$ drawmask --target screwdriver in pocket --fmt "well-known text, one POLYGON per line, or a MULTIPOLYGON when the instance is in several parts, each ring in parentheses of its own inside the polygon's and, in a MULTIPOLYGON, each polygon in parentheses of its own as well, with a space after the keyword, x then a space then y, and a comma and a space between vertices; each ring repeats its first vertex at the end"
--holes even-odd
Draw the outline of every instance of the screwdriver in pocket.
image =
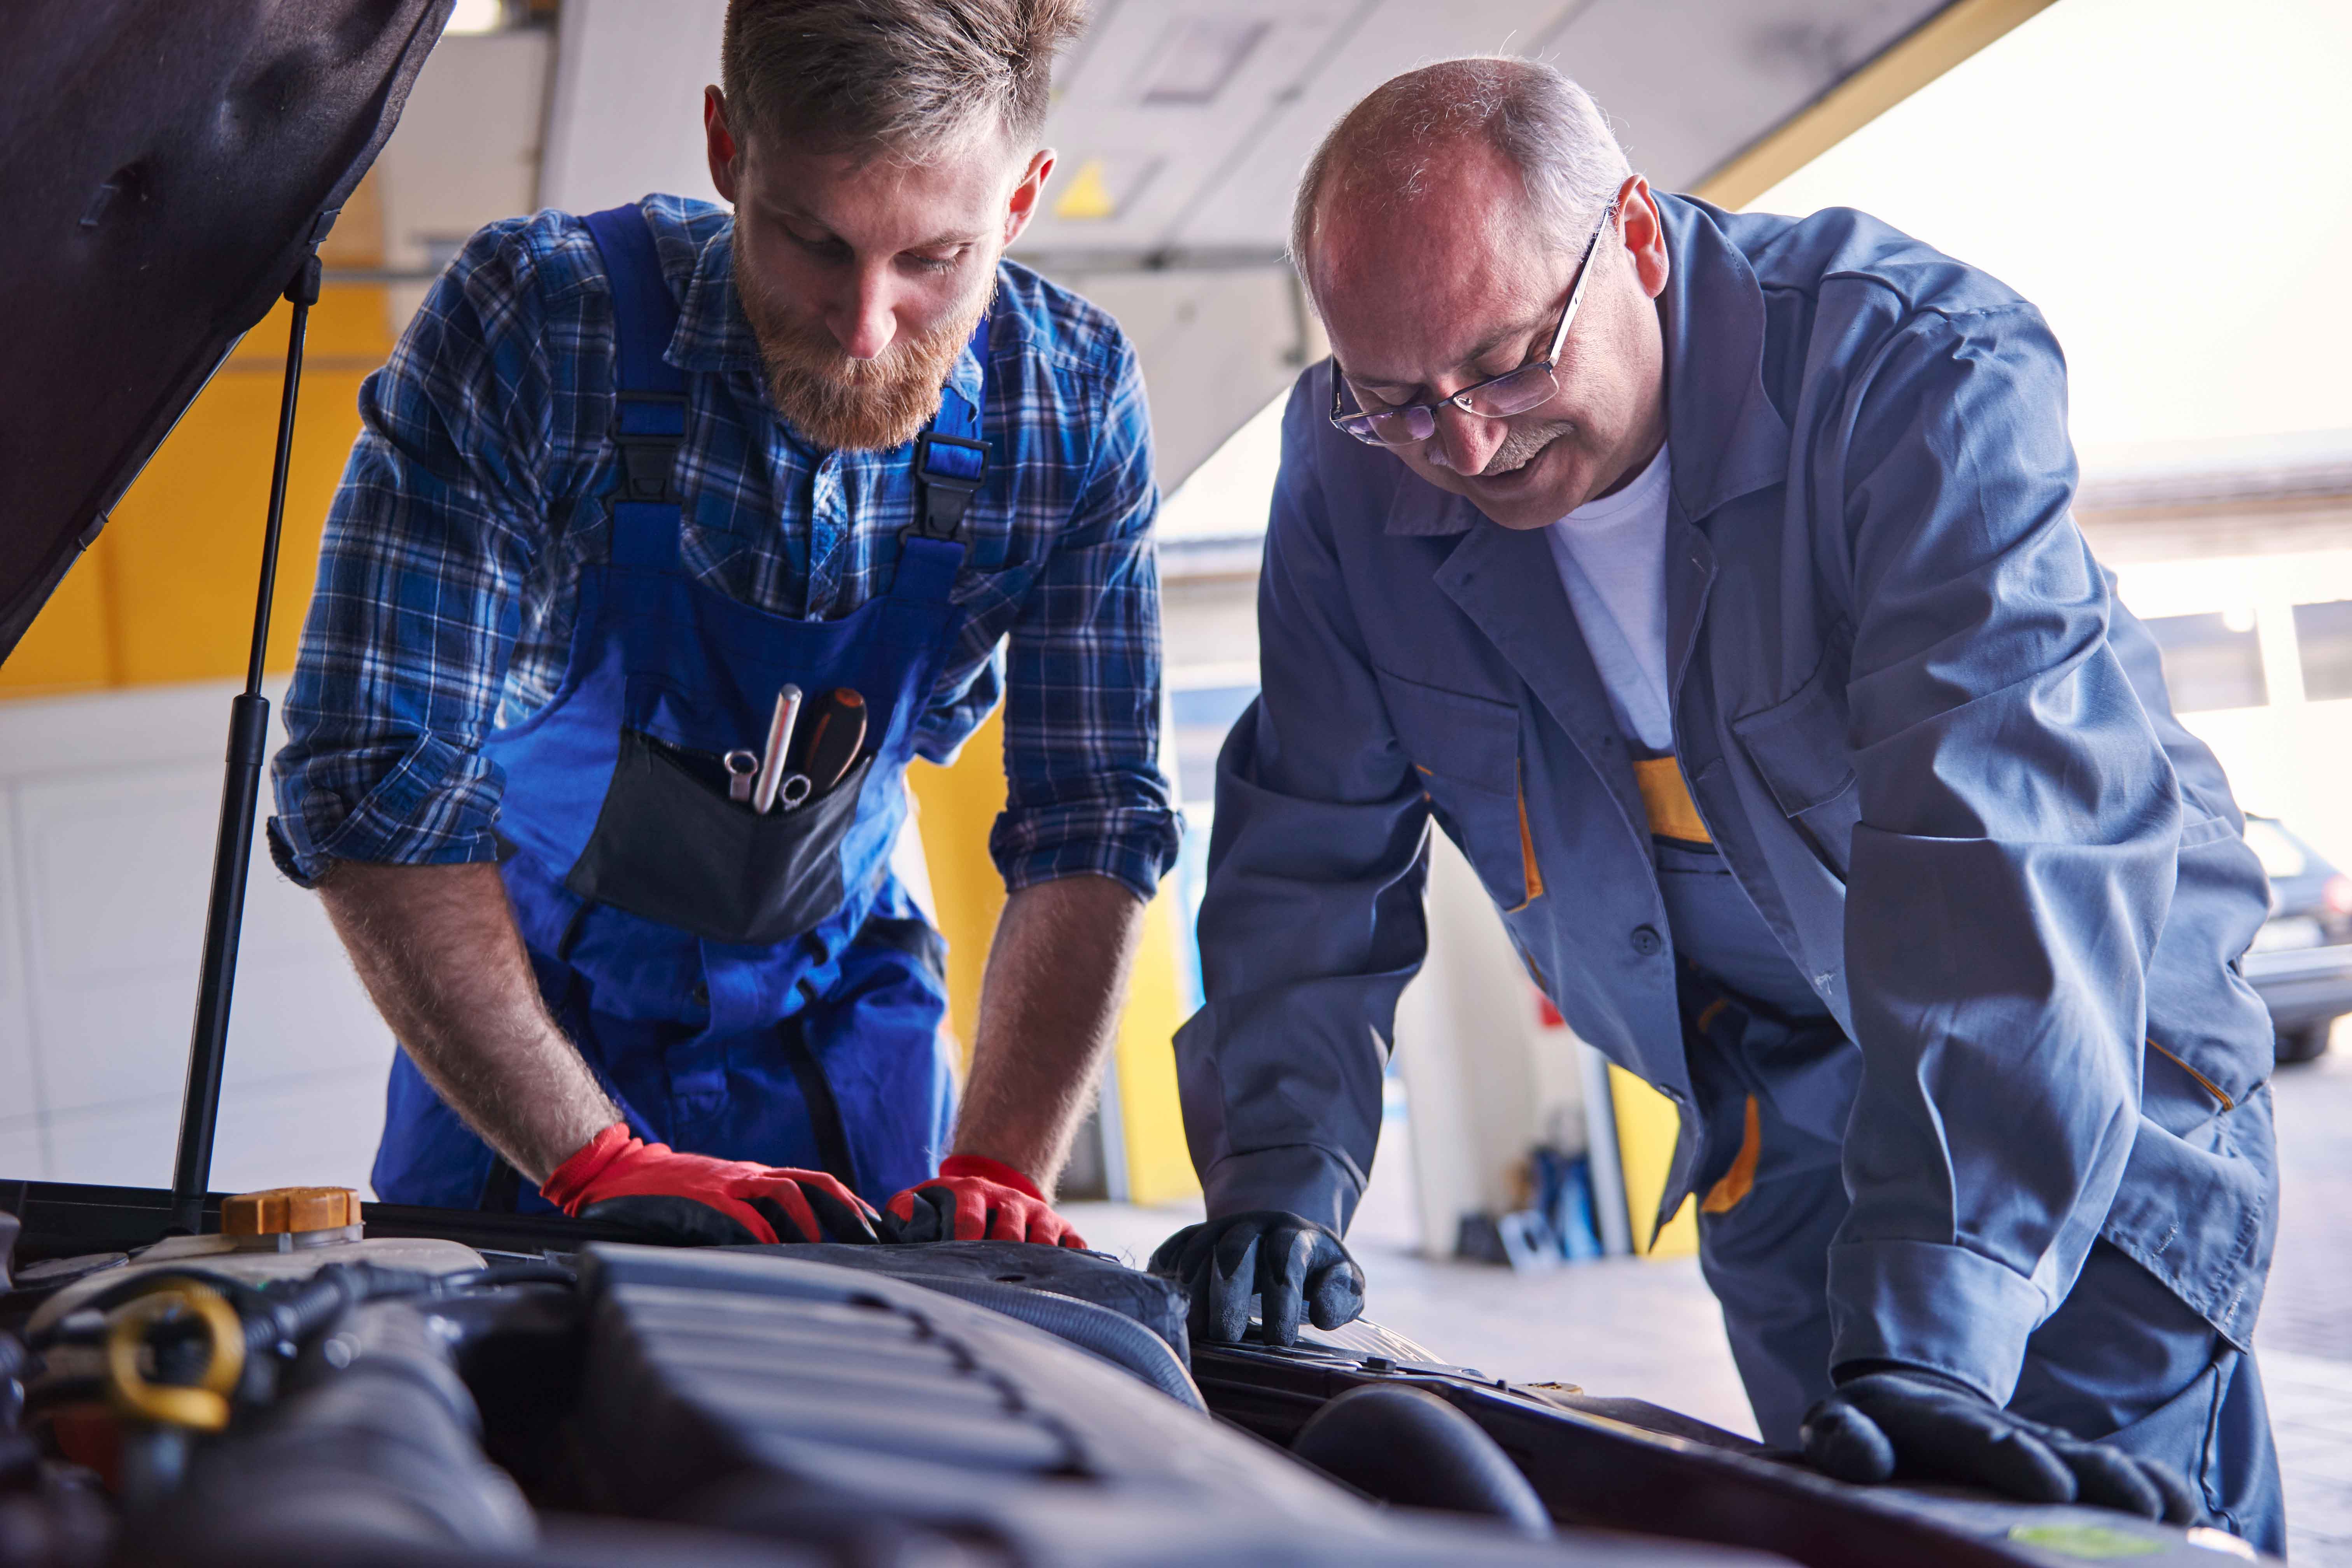
POLYGON ((800 687, 787 683, 779 691, 760 771, 754 786, 751 803, 755 811, 764 816, 772 809, 787 770, 787 757, 803 698, 800 687))
POLYGON ((811 779, 814 792, 822 794, 847 776, 863 748, 866 725, 866 708, 862 695, 854 689, 842 688, 831 692, 824 700, 809 730, 800 770, 811 779))

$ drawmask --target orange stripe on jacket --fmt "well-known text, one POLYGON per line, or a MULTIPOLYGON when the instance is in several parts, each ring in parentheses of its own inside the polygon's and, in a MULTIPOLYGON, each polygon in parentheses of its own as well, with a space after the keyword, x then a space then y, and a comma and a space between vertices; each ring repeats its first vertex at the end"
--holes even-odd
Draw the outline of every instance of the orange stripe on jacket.
POLYGON ((1711 836, 1697 810, 1675 756, 1668 756, 1633 760, 1636 784, 1644 804, 1650 829, 1654 835, 1690 842, 1712 844, 1711 836))

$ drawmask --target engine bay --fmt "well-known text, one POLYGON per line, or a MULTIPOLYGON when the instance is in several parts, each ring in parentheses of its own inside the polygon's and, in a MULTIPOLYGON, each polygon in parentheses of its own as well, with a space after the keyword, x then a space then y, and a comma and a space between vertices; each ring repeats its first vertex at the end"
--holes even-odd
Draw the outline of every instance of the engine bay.
POLYGON ((300 1204, 278 1194, 232 1200, 208 1232, 93 1252, 88 1241, 159 1221, 165 1194, 24 1184, 0 1194, 22 1226, 0 1315, 9 1416, 0 1482, 0 1564, 211 1563, 725 1564, 1391 1563, 2062 1563, 2095 1536, 2151 1563, 2215 1561, 2196 1535, 2096 1510, 2033 1508, 1909 1488, 1849 1488, 1745 1439, 1643 1402, 1494 1380, 1364 1321, 1288 1346, 1190 1343, 1181 1290, 1104 1255, 1001 1242, 674 1247, 620 1242, 584 1223, 366 1206, 362 1222, 255 1235, 237 1205, 300 1204))

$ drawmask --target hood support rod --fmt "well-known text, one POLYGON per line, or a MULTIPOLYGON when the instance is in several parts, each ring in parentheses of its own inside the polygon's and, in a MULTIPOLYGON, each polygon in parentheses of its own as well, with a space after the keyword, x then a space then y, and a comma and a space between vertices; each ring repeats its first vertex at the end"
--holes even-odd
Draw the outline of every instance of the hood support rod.
POLYGON ((262 767, 267 756, 269 708, 262 685, 310 307, 320 297, 321 264, 313 252, 284 292, 292 309, 260 574, 245 689, 233 700, 205 942, 172 1194, 173 1232, 201 1235, 211 1166, 262 767))

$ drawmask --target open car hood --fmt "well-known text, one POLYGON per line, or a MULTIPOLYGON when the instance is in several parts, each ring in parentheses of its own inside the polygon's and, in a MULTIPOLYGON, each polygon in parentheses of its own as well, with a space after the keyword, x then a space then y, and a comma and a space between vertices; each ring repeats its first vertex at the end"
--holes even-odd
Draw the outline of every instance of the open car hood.
POLYGON ((0 241, 0 320, 9 347, 0 357, 0 659, 5 659, 117 501, 238 339, 268 311, 383 145, 455 0, 43 0, 10 10, 7 47, 0 52, 0 188, 8 200, 0 241))

